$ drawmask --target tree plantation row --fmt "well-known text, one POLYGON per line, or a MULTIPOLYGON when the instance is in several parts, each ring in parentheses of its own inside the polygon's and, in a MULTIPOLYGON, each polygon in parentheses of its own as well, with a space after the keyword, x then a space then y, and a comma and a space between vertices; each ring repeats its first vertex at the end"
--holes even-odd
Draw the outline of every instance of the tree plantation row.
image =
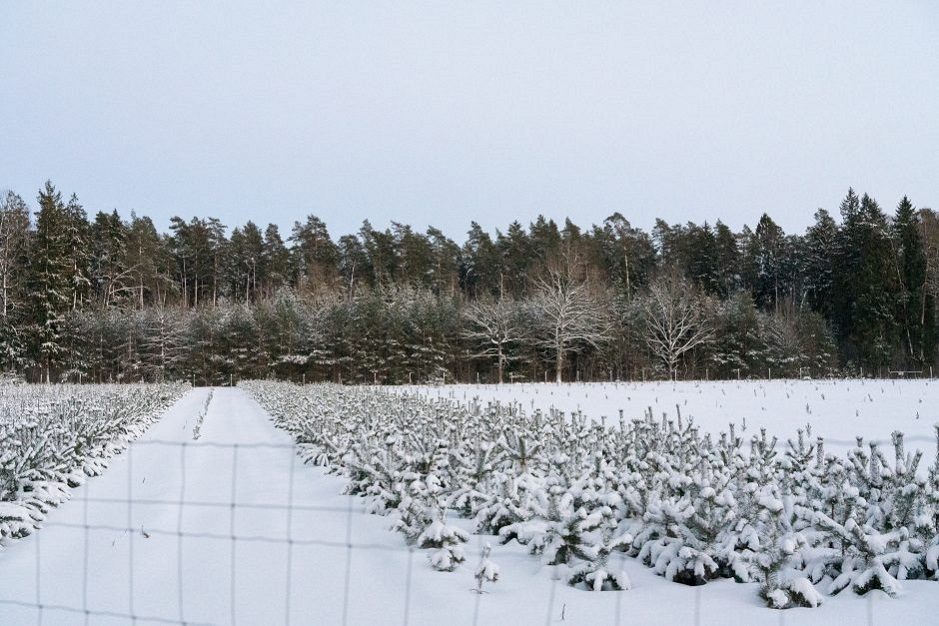
POLYGON ((80 386, 74 385, 17 385, 1 384, 0 389, 0 542, 29 535, 38 527, 50 509, 68 500, 69 488, 83 484, 87 476, 98 476, 107 466, 107 459, 120 452, 190 388, 185 384, 80 386))
POLYGON ((39 193, 36 211, 12 191, 0 200, 0 284, 2 288, 0 367, 35 380, 161 380, 179 378, 208 382, 273 375, 295 379, 375 382, 642 378, 661 377, 731 378, 928 371, 936 361, 935 293, 939 292, 939 215, 903 199, 889 217, 872 198, 849 191, 840 207, 840 222, 821 209, 804 235, 787 234, 765 214, 755 228, 734 232, 723 223, 672 225, 659 221, 650 234, 635 228, 619 213, 587 229, 540 218, 526 228, 517 222, 492 236, 473 222, 462 246, 432 227, 422 234, 401 223, 380 231, 366 222, 358 232, 333 240, 318 217, 296 222, 286 242, 274 224, 262 229, 250 222, 230 231, 216 218, 173 218, 169 233, 160 233, 148 217, 99 212, 91 219, 76 197, 67 200, 48 182, 39 193))
POLYGON ((702 431, 689 419, 647 416, 612 424, 554 410, 527 414, 520 405, 432 400, 415 393, 394 394, 377 388, 253 381, 242 384, 303 447, 306 459, 346 479, 346 492, 364 498, 367 511, 389 517, 389 524, 414 549, 426 550, 431 568, 451 572, 465 560, 466 528, 502 544, 520 544, 572 585, 599 591, 631 588, 621 562, 624 552, 669 581, 697 586, 722 577, 758 585, 760 596, 769 608, 818 607, 828 595, 848 590, 863 595, 876 588, 896 597, 906 581, 939 577, 939 424, 936 428, 936 451, 924 460, 922 451, 907 451, 902 433, 894 432, 892 455, 859 437, 846 455, 830 453, 808 426, 783 444, 763 432, 745 437, 733 427, 715 437, 702 431))

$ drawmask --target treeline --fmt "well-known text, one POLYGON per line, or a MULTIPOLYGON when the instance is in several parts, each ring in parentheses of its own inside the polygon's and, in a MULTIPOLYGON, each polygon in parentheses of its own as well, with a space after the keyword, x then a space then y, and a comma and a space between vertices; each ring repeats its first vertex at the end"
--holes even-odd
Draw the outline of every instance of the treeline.
POLYGON ((0 200, 1 368, 33 380, 137 381, 185 378, 203 384, 272 376, 295 379, 393 383, 447 379, 468 381, 682 377, 732 378, 929 371, 937 357, 935 308, 939 279, 939 215, 902 199, 890 216, 872 199, 849 190, 840 207, 840 221, 821 208, 804 234, 787 234, 766 214, 755 227, 735 232, 722 223, 672 225, 658 220, 651 233, 635 228, 619 213, 587 229, 540 218, 526 227, 517 222, 492 235, 473 222, 462 246, 432 227, 423 234, 397 222, 380 231, 366 221, 358 232, 333 239, 322 221, 310 215, 285 237, 273 223, 263 228, 251 222, 230 230, 216 218, 172 219, 169 232, 162 234, 148 217, 99 212, 91 219, 74 194, 67 202, 50 182, 39 191, 35 213, 20 196, 10 191, 0 200))

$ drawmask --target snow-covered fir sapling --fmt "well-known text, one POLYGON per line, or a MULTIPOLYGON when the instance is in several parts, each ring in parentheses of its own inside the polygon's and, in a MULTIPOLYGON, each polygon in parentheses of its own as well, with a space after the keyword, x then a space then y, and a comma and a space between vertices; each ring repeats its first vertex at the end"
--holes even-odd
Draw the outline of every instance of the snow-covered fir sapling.
POLYGON ((934 425, 936 445, 935 459, 929 470, 922 501, 922 508, 918 511, 914 520, 914 531, 916 535, 922 542, 925 548, 924 559, 924 576, 939 581, 939 423, 934 425))
POLYGON ((496 534, 508 538, 502 533, 502 529, 513 524, 531 519, 535 514, 531 506, 532 495, 530 490, 524 485, 520 488, 516 479, 510 474, 503 474, 496 492, 488 496, 487 501, 480 505, 475 518, 476 532, 482 534, 496 534))
POLYGON ((486 484, 493 471, 493 465, 492 461, 494 445, 490 442, 480 442, 477 447, 475 457, 455 479, 455 483, 459 485, 451 497, 451 507, 459 512, 463 517, 472 518, 477 515, 488 499, 489 486, 486 484))
MULTIPOLYGON (((643 516, 644 527, 632 544, 640 546, 638 557, 666 579, 693 585, 701 584, 718 575, 722 565, 714 558, 721 553, 721 533, 728 523, 735 519, 735 503, 732 493, 734 474, 727 462, 733 456, 713 454, 704 457, 698 453, 697 432, 692 428, 676 429, 669 423, 667 429, 671 440, 670 447, 677 451, 674 458, 662 464, 660 470, 667 478, 663 485, 668 488, 650 499, 648 509, 643 516)), ((732 434, 730 441, 733 448, 739 447, 739 439, 732 434)))
POLYGON ((469 534, 457 527, 446 523, 446 513, 441 501, 442 488, 439 481, 434 474, 427 476, 426 492, 428 497, 428 514, 431 521, 417 538, 416 543, 419 548, 433 550, 430 559, 431 566, 435 569, 441 571, 453 571, 457 565, 465 560, 465 554, 462 544, 469 540, 469 534))
POLYGON ((437 512, 432 522, 426 527, 417 540, 418 547, 433 550, 430 559, 431 566, 438 571, 453 571, 457 565, 465 560, 465 553, 462 544, 469 540, 469 534, 457 527, 447 524, 441 512, 437 512))
POLYGON ((762 544, 756 560, 761 580, 760 595, 770 608, 783 609, 796 606, 807 607, 818 607, 822 602, 822 597, 802 569, 803 563, 800 550, 808 544, 805 537, 793 529, 794 512, 791 507, 792 498, 783 498, 773 485, 766 485, 760 491, 757 499, 761 508, 760 517, 764 520, 762 544), (790 501, 788 507, 784 500, 790 501))
POLYGON ((862 595, 873 589, 879 589, 891 596, 897 595, 901 589, 900 583, 885 569, 884 556, 888 549, 901 538, 898 533, 883 534, 866 530, 855 518, 851 517, 842 525, 826 519, 820 520, 821 524, 841 540, 844 557, 840 565, 840 574, 829 584, 829 592, 835 595, 849 586, 857 593, 862 595))
POLYGON ((425 483, 416 472, 404 472, 402 476, 401 498, 395 510, 397 518, 391 529, 401 532, 409 546, 415 544, 425 529, 432 521, 432 513, 428 503, 428 495, 425 483))
POLYGON ((896 595, 901 587, 897 579, 886 570, 888 555, 900 548, 899 544, 905 540, 904 533, 898 530, 891 531, 884 528, 885 512, 891 505, 884 495, 886 463, 876 444, 869 445, 870 453, 865 452, 862 440, 858 438, 856 448, 849 453, 850 463, 848 473, 850 484, 845 487, 845 497, 834 510, 834 518, 821 511, 816 512, 816 524, 828 534, 829 541, 840 549, 840 561, 831 563, 833 579, 828 588, 829 592, 835 594, 849 587, 861 595, 873 589, 881 589, 889 595, 896 595))
POLYGON ((484 588, 484 583, 493 583, 497 582, 500 576, 500 567, 491 560, 491 545, 487 543, 482 551, 480 561, 475 571, 474 576, 477 583, 474 591, 477 593, 485 593, 484 588))
POLYGON ((722 440, 718 449, 720 457, 736 468, 733 490, 736 520, 721 533, 716 558, 721 567, 720 576, 732 577, 738 582, 747 582, 751 580, 756 558, 762 547, 763 536, 760 497, 763 486, 773 483, 777 457, 775 448, 776 438, 768 439, 764 428, 759 436, 751 436, 749 458, 744 458, 740 448, 734 447, 728 439, 722 440))
POLYGON ((595 591, 614 590, 627 590, 631 588, 631 582, 624 569, 610 565, 610 557, 613 551, 622 546, 629 545, 634 538, 628 533, 616 534, 611 525, 606 524, 602 532, 601 538, 594 547, 593 556, 590 560, 577 565, 568 580, 570 584, 575 586, 583 585, 588 589, 595 591))
POLYGON ((603 512, 598 510, 589 514, 585 506, 576 506, 574 495, 570 490, 562 468, 567 458, 559 454, 553 457, 551 474, 544 481, 545 489, 532 502, 535 513, 532 519, 507 526, 499 530, 503 544, 514 538, 522 545, 528 545, 532 554, 542 555, 545 562, 550 565, 568 563, 574 556, 586 559, 594 558, 593 548, 587 535, 603 523, 603 512))
POLYGON ((398 440, 395 435, 388 435, 384 438, 382 448, 364 443, 353 444, 346 461, 349 468, 350 480, 345 493, 362 495, 366 496, 366 510, 371 513, 385 514, 398 508, 410 482, 419 479, 419 474, 410 471, 405 478, 405 464, 395 450, 398 440))

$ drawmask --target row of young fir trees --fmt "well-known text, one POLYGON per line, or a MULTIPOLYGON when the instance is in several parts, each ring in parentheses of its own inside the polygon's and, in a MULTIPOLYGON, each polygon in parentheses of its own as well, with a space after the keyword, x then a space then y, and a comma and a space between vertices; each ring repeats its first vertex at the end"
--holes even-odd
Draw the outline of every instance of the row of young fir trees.
POLYGON ((474 222, 461 246, 433 227, 422 233, 398 222, 381 231, 366 221, 358 232, 334 239, 315 215, 295 223, 286 240, 273 223, 262 229, 250 221, 229 231, 217 218, 174 218, 165 234, 146 216, 99 212, 91 218, 74 194, 67 200, 47 181, 34 208, 12 191, 0 198, 0 368, 32 380, 107 381, 189 379, 202 384, 261 377, 358 382, 545 380, 675 377, 715 378, 928 372, 937 357, 935 308, 939 282, 939 214, 902 199, 891 216, 872 198, 849 190, 840 207, 840 221, 821 208, 804 234, 787 234, 768 216, 736 233, 723 223, 671 225, 659 220, 650 233, 634 227, 619 212, 589 229, 540 217, 526 228, 516 221, 492 236, 474 222))

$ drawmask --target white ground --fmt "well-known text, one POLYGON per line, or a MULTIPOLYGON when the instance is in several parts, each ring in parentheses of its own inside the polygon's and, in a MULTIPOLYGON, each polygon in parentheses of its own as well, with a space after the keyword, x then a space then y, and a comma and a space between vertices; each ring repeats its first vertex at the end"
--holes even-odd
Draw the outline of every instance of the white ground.
POLYGON ((746 422, 745 441, 761 427, 784 443, 787 438, 795 438, 797 429, 811 422, 813 436, 825 436, 826 444, 839 451, 855 445, 855 436, 863 436, 866 441, 875 440, 889 447, 885 452, 891 460, 890 434, 896 429, 904 433, 908 451, 918 447, 924 450, 926 464, 934 458, 936 440, 933 425, 939 422, 939 380, 789 380, 765 381, 605 383, 469 385, 389 387, 399 391, 416 391, 428 397, 445 397, 466 401, 477 398, 481 401, 519 402, 526 410, 556 408, 567 412, 580 410, 593 419, 604 417, 615 422, 621 408, 626 419, 642 418, 650 406, 656 419, 665 413, 674 420, 679 408, 683 418, 692 417, 705 432, 727 431, 729 422, 734 422, 738 429, 746 422))
MULTIPOLYGON (((503 578, 482 596, 469 592, 479 543, 474 536, 468 563, 453 573, 434 572, 420 550, 410 558, 399 535, 388 530, 388 519, 363 514, 360 500, 339 495, 344 481, 296 462, 290 448, 251 448, 247 444, 290 444, 290 437, 274 428, 265 412, 240 389, 216 389, 198 441, 192 441, 192 431, 208 390, 196 389, 183 398, 128 452, 114 459, 108 472, 74 491, 75 500, 50 513, 45 529, 0 551, 0 599, 37 603, 37 555, 41 604, 202 623, 262 625, 286 623, 288 596, 290 624, 341 624, 345 607, 348 624, 473 624, 597 624, 926 624, 939 615, 939 587, 936 582, 905 582, 905 597, 892 600, 875 591, 866 600, 847 593, 827 600, 823 608, 773 611, 760 605, 754 586, 718 580, 698 589, 667 582, 631 558, 622 558, 633 585, 632 591, 595 593, 570 589, 521 547, 493 545, 493 558, 502 568, 503 578), (331 510, 295 509, 291 520, 281 506, 286 506, 293 473, 293 504, 325 507, 331 510), (221 502, 221 507, 142 503, 142 499, 176 501, 221 502), (235 501, 234 535, 274 538, 275 542, 231 540, 231 500, 235 501), (233 448, 223 444, 238 444, 236 489, 232 491, 233 448), (153 441, 185 442, 185 481, 181 480, 183 446, 157 444, 153 441), (185 533, 209 533, 220 537, 182 537, 181 554, 177 527, 185 533), (122 500, 118 503, 82 502, 85 497, 122 500), (84 530, 85 524, 112 527, 116 530, 84 530), (125 502, 130 488, 135 504, 130 512, 125 502), (327 545, 304 544, 310 539, 331 543, 327 545), (243 509, 246 504, 275 506, 243 509)), ((621 407, 637 417, 650 403, 658 414, 680 403, 683 411, 721 427, 730 415, 788 434, 804 421, 806 400, 821 431, 847 441, 855 432, 884 439, 896 427, 929 438, 938 397, 928 383, 839 383, 763 383, 563 386, 461 387, 442 389, 443 393, 497 396, 611 415, 621 407)), ((0 625, 38 624, 38 610, 0 603, 0 625)), ((84 624, 83 614, 45 609, 41 624, 84 624)), ((88 624, 124 624, 129 620, 90 613, 88 624)), ((923 445, 931 460, 932 445, 923 445)))

